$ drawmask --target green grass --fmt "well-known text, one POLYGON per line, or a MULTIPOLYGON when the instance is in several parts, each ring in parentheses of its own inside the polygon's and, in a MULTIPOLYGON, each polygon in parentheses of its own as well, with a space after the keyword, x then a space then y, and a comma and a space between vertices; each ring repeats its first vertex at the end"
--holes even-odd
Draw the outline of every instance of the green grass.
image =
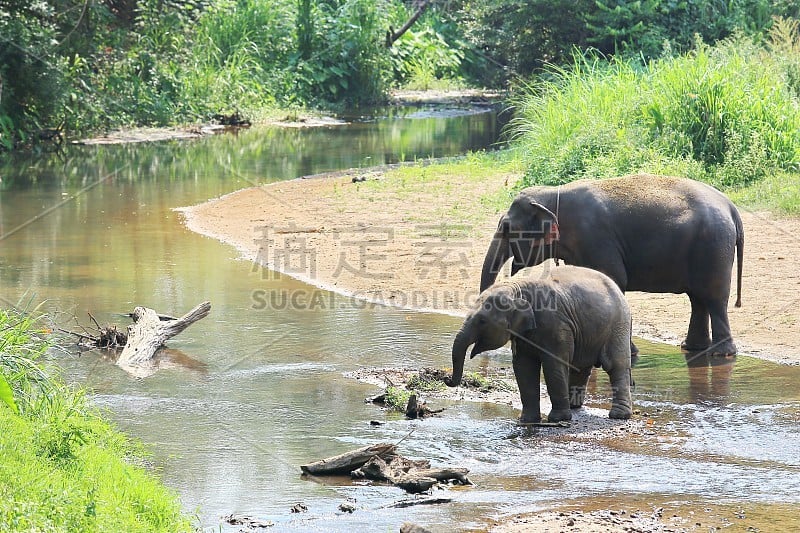
POLYGON ((519 152, 526 176, 520 185, 565 183, 579 178, 602 178, 640 172, 680 175, 711 183, 745 203, 756 202, 783 212, 798 213, 796 186, 800 164, 800 57, 787 51, 800 50, 800 32, 796 23, 778 22, 766 45, 758 45, 744 38, 735 38, 711 47, 699 43, 696 50, 683 56, 662 59, 645 65, 623 60, 610 61, 592 56, 579 56, 570 69, 553 69, 551 75, 525 88, 517 103, 518 115, 512 127, 515 147, 519 152), (783 191, 787 188, 796 192, 787 198, 783 191))
POLYGON ((182 515, 177 495, 162 485, 156 476, 141 467, 147 456, 142 447, 125 436, 88 404, 85 394, 64 384, 51 369, 44 369, 38 360, 46 348, 41 327, 26 315, 0 310, 0 374, 12 390, 17 411, 0 401, 0 531, 191 531, 190 521, 182 515))
POLYGON ((727 191, 728 196, 738 205, 753 209, 772 211, 779 214, 798 216, 800 212, 800 174, 784 172, 775 172, 748 186, 741 188, 727 191))
POLYGON ((462 382, 462 386, 476 389, 482 392, 489 392, 495 390, 503 390, 508 391, 514 389, 500 379, 485 376, 477 372, 467 372, 463 375, 462 382))

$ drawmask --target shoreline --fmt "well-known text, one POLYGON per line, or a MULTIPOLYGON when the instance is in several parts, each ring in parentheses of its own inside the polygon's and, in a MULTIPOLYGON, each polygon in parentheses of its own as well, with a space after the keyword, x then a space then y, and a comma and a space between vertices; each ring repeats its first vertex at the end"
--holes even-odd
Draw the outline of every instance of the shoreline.
MULTIPOLYGON (((116 128, 104 134, 97 133, 84 138, 70 139, 67 143, 71 145, 111 145, 198 139, 251 127, 249 120, 240 125, 230 125, 214 123, 193 124, 189 123, 175 126, 116 128)), ((398 107, 407 106, 430 107, 439 107, 451 105, 471 106, 477 109, 501 102, 504 97, 503 91, 486 89, 418 90, 393 89, 387 95, 386 102, 377 106, 398 107)), ((308 109, 295 110, 289 109, 268 110, 268 116, 251 123, 256 127, 309 128, 344 126, 351 123, 338 117, 341 113, 333 110, 319 111, 308 109)))
MULTIPOLYGON (((235 247, 242 258, 324 290, 374 303, 416 311, 461 316, 478 293, 476 286, 486 246, 496 228, 497 208, 486 208, 477 213, 466 207, 512 187, 520 173, 491 167, 484 173, 462 174, 471 162, 460 160, 441 166, 457 168, 451 173, 425 177, 436 165, 346 170, 236 191, 194 206, 176 208, 188 229, 235 247), (315 272, 302 271, 282 263, 275 249, 263 251, 259 245, 257 228, 272 232, 274 243, 300 242, 316 264, 315 272), (360 258, 369 268, 356 270, 352 265, 360 258), (448 264, 435 264, 437 257, 448 264), (353 183, 354 177, 368 180, 353 183)), ((796 302, 800 285, 800 259, 786 246, 786 235, 800 235, 800 220, 776 217, 768 213, 749 212, 741 208, 746 236, 743 287, 744 308, 729 307, 739 353, 784 364, 800 365, 800 311, 796 302), (774 227, 776 231, 754 231, 764 227, 774 227)), ((627 293, 634 317, 634 335, 648 340, 678 345, 689 318, 689 301, 684 294, 627 293)), ((533 274, 549 266, 531 268, 533 274)))

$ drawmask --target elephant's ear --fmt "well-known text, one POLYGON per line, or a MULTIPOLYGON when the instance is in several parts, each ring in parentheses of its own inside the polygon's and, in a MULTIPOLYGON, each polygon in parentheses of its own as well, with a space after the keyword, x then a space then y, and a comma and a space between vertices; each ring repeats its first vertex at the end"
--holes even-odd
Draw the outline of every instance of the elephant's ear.
POLYGON ((513 309, 509 323, 509 330, 516 334, 521 335, 528 331, 535 329, 536 327, 535 315, 530 303, 526 300, 521 298, 515 298, 513 302, 513 309))
POLYGON ((534 230, 541 230, 544 234, 544 244, 548 244, 559 240, 560 236, 557 216, 545 206, 535 201, 530 202, 532 212, 540 224, 535 224, 534 230))

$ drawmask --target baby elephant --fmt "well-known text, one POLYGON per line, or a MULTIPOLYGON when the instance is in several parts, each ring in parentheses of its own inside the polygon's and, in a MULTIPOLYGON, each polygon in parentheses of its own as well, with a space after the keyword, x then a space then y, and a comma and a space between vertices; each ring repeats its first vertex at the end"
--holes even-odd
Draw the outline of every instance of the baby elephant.
POLYGON ((562 266, 552 270, 549 276, 539 279, 531 277, 495 285, 482 293, 455 338, 452 351, 453 375, 448 386, 458 386, 461 381, 467 348, 474 343, 470 358, 487 350, 500 348, 511 339, 514 371, 519 388, 523 407, 520 423, 541 422, 539 377, 542 370, 552 405, 548 418, 550 422, 571 420, 571 409, 582 406, 586 386, 593 366, 601 366, 610 376, 613 394, 609 418, 626 419, 632 415, 630 387, 631 377, 631 316, 626 300, 618 287, 609 277, 595 270, 572 266, 562 266))

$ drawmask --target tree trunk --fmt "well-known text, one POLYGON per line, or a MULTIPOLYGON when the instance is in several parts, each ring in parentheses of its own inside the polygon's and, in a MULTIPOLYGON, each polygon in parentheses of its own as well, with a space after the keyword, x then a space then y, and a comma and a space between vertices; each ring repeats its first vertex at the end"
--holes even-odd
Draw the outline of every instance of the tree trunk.
POLYGON ((132 315, 134 323, 128 327, 128 335, 127 342, 122 352, 117 360, 117 364, 123 367, 137 366, 150 361, 158 350, 169 339, 180 333, 193 323, 205 317, 209 314, 211 306, 210 302, 203 302, 178 319, 170 320, 161 320, 154 310, 143 307, 136 307, 132 315))
POLYGON ((430 5, 430 0, 423 1, 418 9, 400 29, 396 31, 388 31, 386 37, 386 47, 389 48, 410 28, 427 9, 430 5))

